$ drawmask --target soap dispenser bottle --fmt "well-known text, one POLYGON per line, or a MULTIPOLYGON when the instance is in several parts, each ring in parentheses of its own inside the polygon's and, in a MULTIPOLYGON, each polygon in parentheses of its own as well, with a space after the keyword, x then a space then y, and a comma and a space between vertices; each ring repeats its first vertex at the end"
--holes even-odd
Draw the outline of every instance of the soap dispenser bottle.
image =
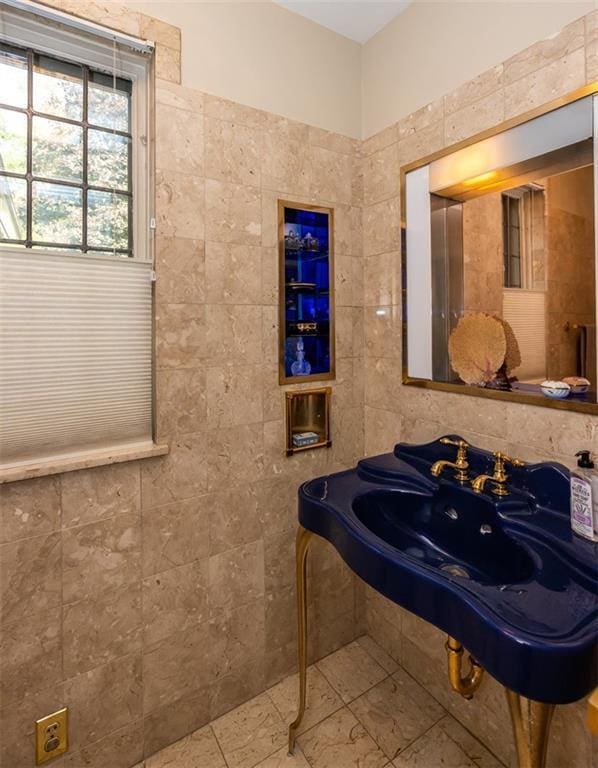
POLYGON ((577 453, 578 460, 576 469, 571 472, 570 482, 571 516, 571 527, 574 532, 592 541, 598 541, 598 473, 592 460, 590 451, 584 450, 577 453))

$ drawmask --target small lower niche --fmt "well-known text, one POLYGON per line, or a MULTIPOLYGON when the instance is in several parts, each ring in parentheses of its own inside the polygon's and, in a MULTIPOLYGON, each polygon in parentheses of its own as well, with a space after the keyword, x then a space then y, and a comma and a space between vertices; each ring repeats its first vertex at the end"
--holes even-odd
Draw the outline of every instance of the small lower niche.
POLYGON ((288 457, 297 452, 317 448, 330 447, 330 407, 331 387, 286 392, 286 453, 288 457))

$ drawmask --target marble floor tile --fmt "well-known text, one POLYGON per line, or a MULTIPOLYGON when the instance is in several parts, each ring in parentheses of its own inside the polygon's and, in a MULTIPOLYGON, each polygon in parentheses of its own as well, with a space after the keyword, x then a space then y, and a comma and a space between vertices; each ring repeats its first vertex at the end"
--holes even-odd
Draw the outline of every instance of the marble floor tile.
POLYGON ((350 702, 381 681, 387 676, 386 671, 357 642, 352 642, 318 662, 317 667, 324 675, 332 686, 339 694, 345 703, 350 702))
POLYGON ((357 639, 356 643, 373 657, 378 663, 388 674, 392 674, 397 671, 399 665, 380 645, 367 635, 364 635, 357 639))
MULTIPOLYGON (((489 750, 452 716, 446 716, 439 721, 438 726, 456 743, 460 746, 477 768, 502 768, 502 762, 493 754, 489 750)), ((510 728, 507 732, 507 737, 512 738, 510 728)))
POLYGON ((502 764, 473 737, 451 717, 448 715, 397 756, 393 762, 394 768, 430 768, 438 766, 445 768, 499 768, 502 764))
POLYGON ((178 741, 145 760, 145 768, 227 768, 226 763, 211 727, 208 725, 196 731, 192 734, 178 741))
MULTIPOLYGON (((343 702, 316 666, 310 666, 307 672, 307 685, 306 708, 304 717, 298 732, 301 734, 343 706, 343 702)), ((268 691, 269 695, 286 725, 290 724, 296 716, 298 707, 299 687, 299 679, 297 674, 286 678, 268 691)))
POLYGON ((296 745, 294 753, 290 756, 287 745, 256 765, 255 768, 311 768, 300 748, 296 745))
POLYGON ((299 737, 298 742, 312 768, 383 768, 387 763, 387 758, 362 725, 348 709, 343 708, 299 737))
POLYGON ((134 768, 504 768, 503 764, 454 718, 445 711, 403 668, 399 666, 371 639, 364 636, 308 668, 307 708, 293 754, 289 756, 287 744, 288 725, 296 716, 298 679, 296 674, 289 676, 261 694, 145 760, 134 768))
POLYGON ((383 750, 389 759, 393 759, 412 742, 431 728, 445 713, 444 709, 412 678, 403 670, 398 670, 393 676, 387 678, 351 703, 349 708, 365 727, 369 733, 383 750))
POLYGON ((252 768, 259 762, 285 746, 287 739, 287 728, 276 708, 267 694, 261 694, 230 712, 213 721, 212 726, 229 768, 252 768))

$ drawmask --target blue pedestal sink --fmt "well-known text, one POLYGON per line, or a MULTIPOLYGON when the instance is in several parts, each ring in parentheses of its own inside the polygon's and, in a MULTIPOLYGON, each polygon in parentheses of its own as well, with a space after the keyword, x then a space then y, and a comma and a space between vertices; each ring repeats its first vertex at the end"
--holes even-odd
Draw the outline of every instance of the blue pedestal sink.
MULTIPOLYGON (((299 488, 298 576, 300 645, 306 627, 300 604, 304 596, 305 564, 309 537, 314 533, 327 539, 356 573, 375 590, 444 631, 454 643, 465 645, 480 666, 507 689, 518 743, 520 765, 543 766, 552 705, 573 702, 589 694, 598 682, 598 546, 572 534, 569 518, 569 472, 554 462, 511 468, 507 495, 499 497, 490 492, 474 492, 470 482, 456 482, 449 470, 437 479, 429 471, 436 461, 454 459, 454 449, 437 441, 421 446, 398 444, 393 453, 362 460, 355 469, 311 480, 299 488), (528 703, 529 729, 519 727, 524 719, 521 700, 528 703)), ((486 451, 469 447, 469 473, 472 478, 490 471, 494 457, 486 451)))
POLYGON ((526 581, 534 572, 534 560, 526 549, 506 532, 491 500, 442 482, 435 491, 419 492, 383 488, 373 489, 355 497, 351 507, 356 518, 380 540, 414 561, 450 575, 473 580, 481 584, 504 585, 526 581))

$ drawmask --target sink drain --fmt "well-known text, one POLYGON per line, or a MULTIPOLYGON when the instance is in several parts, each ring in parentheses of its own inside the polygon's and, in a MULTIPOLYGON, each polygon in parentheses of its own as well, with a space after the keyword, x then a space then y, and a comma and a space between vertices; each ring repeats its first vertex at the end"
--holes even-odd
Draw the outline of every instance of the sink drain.
POLYGON ((442 566, 439 569, 452 575, 468 579, 470 578, 469 574, 465 568, 461 566, 454 564, 446 564, 442 566))

